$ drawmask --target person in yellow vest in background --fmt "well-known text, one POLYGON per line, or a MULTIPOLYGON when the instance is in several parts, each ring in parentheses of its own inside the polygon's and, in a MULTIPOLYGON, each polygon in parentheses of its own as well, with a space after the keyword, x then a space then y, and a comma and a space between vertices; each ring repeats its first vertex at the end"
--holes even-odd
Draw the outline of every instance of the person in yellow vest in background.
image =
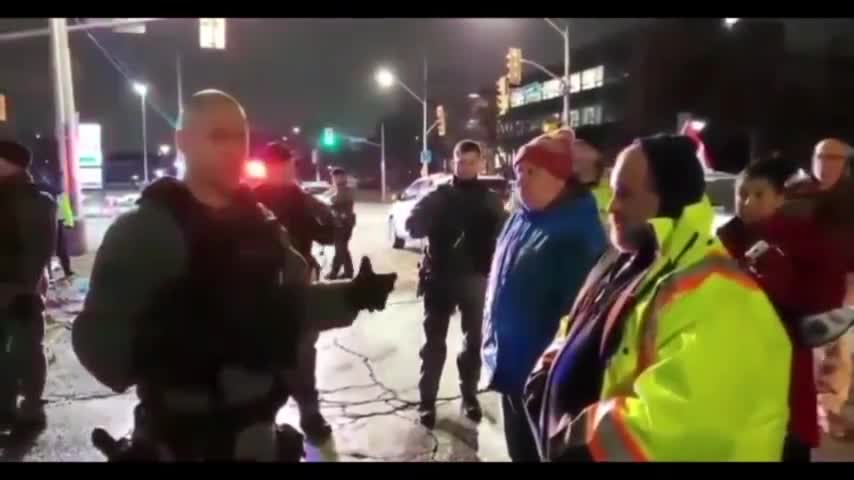
POLYGON ((574 145, 574 168, 582 184, 586 185, 594 196, 603 226, 607 233, 608 227, 608 216, 607 209, 613 195, 609 182, 609 174, 607 167, 608 163, 604 155, 604 144, 601 131, 591 126, 583 126, 576 129, 576 139, 574 145))
POLYGON ((57 198, 58 211, 57 216, 58 221, 56 250, 56 254, 59 259, 66 279, 70 279, 74 274, 71 268, 70 260, 65 237, 65 229, 70 229, 74 227, 75 223, 74 214, 71 206, 69 197, 66 192, 62 192, 57 198))
POLYGON ((525 386, 525 409, 543 461, 780 461, 789 414, 788 395, 792 346, 776 311, 757 283, 740 267, 710 231, 714 212, 705 194, 704 176, 693 142, 685 136, 659 135, 637 140, 619 155, 611 181, 615 194, 608 208, 612 249, 603 254, 574 301, 567 328, 543 354, 525 386))

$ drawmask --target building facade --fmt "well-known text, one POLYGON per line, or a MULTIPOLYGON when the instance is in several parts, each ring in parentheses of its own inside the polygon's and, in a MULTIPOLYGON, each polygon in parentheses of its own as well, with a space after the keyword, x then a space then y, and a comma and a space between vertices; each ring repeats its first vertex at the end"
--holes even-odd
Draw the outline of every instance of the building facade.
MULTIPOLYGON (((854 92, 850 79, 854 69, 852 58, 831 50, 796 53, 787 48, 786 29, 781 21, 745 19, 729 28, 718 19, 666 19, 571 51, 570 102, 570 122, 572 126, 590 125, 601 128, 612 155, 633 138, 658 132, 674 132, 685 120, 696 119, 719 124, 722 128, 750 132, 755 155, 773 150, 802 159, 807 156, 809 147, 821 136, 835 135, 850 140, 854 133, 854 116, 850 107, 854 92)), ((544 123, 559 120, 562 109, 561 83, 538 71, 525 72, 521 85, 510 90, 509 110, 498 118, 496 144, 499 153, 507 162, 521 145, 542 132, 544 123)), ((563 65, 548 66, 552 72, 563 72, 563 65)))

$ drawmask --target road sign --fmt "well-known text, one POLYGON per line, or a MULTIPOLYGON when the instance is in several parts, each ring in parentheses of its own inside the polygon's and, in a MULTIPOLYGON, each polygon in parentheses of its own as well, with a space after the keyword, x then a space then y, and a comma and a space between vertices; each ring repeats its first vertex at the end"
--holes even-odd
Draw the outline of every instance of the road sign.
POLYGON ((429 150, 425 150, 421 152, 420 158, 420 162, 425 165, 430 164, 432 160, 432 156, 430 151, 429 150))
POLYGON ((226 18, 199 18, 200 47, 204 49, 209 49, 224 50, 226 47, 226 18))

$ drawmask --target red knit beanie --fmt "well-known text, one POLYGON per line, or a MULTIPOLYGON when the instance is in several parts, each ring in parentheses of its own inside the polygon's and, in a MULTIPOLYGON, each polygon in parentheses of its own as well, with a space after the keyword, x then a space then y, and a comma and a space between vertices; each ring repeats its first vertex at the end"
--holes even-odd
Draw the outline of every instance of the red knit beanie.
POLYGON ((575 138, 574 131, 566 127, 535 138, 521 148, 514 161, 514 167, 525 161, 549 171, 553 176, 565 180, 569 179, 574 175, 572 166, 573 160, 573 145, 575 138))

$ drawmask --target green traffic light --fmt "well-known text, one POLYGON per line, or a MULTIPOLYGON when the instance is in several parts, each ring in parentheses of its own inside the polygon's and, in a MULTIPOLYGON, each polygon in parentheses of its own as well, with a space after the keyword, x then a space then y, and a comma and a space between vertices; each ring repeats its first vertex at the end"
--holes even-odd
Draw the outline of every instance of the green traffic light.
POLYGON ((325 147, 331 148, 336 146, 338 142, 333 129, 331 128, 325 128, 322 139, 322 145, 325 147))

